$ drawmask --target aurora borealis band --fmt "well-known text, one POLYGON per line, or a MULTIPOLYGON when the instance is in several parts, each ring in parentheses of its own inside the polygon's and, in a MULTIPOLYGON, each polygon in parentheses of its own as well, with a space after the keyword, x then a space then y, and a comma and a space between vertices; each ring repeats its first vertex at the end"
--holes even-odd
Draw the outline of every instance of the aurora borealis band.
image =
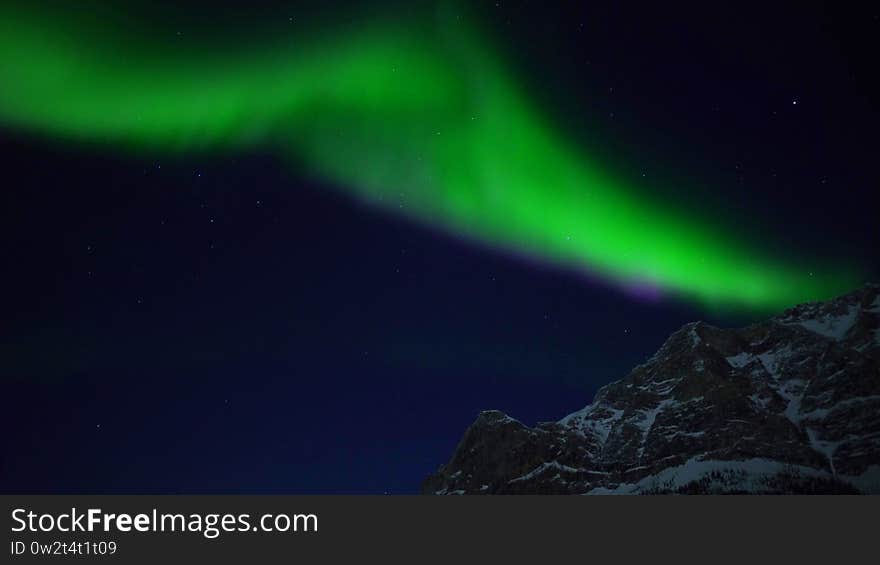
POLYGON ((616 173, 613 167, 594 159, 555 127, 547 111, 532 99, 477 26, 444 27, 442 18, 374 20, 272 44, 233 39, 200 49, 182 49, 144 29, 133 38, 90 20, 4 8, 0 17, 0 124, 67 141, 88 141, 158 154, 239 150, 258 145, 273 148, 295 166, 321 178, 369 205, 492 247, 609 278, 622 285, 658 287, 707 305, 776 308, 807 299, 824 298, 857 284, 856 274, 835 265, 798 265, 773 258, 749 240, 715 227, 711 221, 656 199, 649 184, 638 185, 616 173))

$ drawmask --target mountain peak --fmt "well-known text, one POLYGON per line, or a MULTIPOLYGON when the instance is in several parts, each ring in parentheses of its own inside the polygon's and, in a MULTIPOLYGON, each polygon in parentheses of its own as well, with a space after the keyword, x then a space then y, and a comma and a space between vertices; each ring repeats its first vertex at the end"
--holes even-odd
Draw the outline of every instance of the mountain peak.
POLYGON ((699 321, 687 324, 672 334, 649 360, 633 369, 626 377, 602 387, 588 406, 555 422, 529 427, 498 411, 482 412, 467 433, 449 463, 425 481, 424 490, 431 493, 590 493, 705 492, 880 492, 880 285, 870 284, 831 301, 800 304, 771 319, 739 329, 722 329, 699 321))

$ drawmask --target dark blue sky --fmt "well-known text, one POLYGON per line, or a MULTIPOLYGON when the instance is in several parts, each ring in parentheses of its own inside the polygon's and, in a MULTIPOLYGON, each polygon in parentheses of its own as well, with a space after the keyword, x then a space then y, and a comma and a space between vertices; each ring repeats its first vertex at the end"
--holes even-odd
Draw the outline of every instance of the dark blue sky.
MULTIPOLYGON (((0 139, 4 181, 0 248, 5 265, 0 303, 0 418, 5 430, 0 461, 0 490, 7 492, 239 492, 344 493, 416 492, 421 478, 444 462, 480 409, 499 408, 528 423, 556 419, 587 404, 598 386, 621 377, 656 350, 670 332, 696 318, 727 326, 748 322, 754 314, 710 313, 669 298, 647 303, 580 276, 486 250, 361 207, 262 153, 187 157, 127 156, 101 146, 73 146, 5 131, 0 139)), ((630 3, 580 3, 547 9, 538 2, 491 2, 476 12, 571 134, 610 160, 656 178, 658 193, 711 218, 733 218, 782 253, 849 260, 877 275, 878 88, 875 63, 880 24, 876 13, 810 3, 793 10, 723 4, 674 12, 630 3)), ((288 12, 272 4, 258 11, 261 18, 288 12)))

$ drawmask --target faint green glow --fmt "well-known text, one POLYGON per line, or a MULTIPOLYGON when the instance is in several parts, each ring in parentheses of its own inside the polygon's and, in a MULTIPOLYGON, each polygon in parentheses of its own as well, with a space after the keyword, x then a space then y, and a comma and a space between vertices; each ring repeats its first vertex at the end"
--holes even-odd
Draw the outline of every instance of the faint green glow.
POLYGON ((87 140, 164 153, 245 148, 256 143, 273 146, 299 166, 332 182, 365 202, 484 244, 601 275, 625 285, 655 285, 708 305, 774 308, 807 299, 822 298, 855 285, 853 274, 812 266, 807 270, 772 259, 735 236, 713 228, 709 220, 686 214, 652 198, 650 185, 630 185, 562 136, 526 96, 512 74, 475 33, 467 28, 379 22, 268 47, 178 50, 167 34, 114 37, 111 28, 58 17, 33 17, 21 11, 6 13, 0 9, 0 119, 8 126, 70 140, 87 140))

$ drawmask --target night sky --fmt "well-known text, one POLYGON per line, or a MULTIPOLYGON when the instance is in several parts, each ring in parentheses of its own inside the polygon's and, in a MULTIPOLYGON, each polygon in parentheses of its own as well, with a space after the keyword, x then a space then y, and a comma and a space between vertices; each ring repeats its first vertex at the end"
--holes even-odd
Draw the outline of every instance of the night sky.
MULTIPOLYGON (((154 133, 129 143, 139 133, 122 122, 111 124, 119 140, 100 137, 100 111, 71 136, 56 114, 92 76, 71 78, 71 90, 41 92, 30 103, 0 92, 3 291, 0 295, 0 419, 4 430, 0 462, 0 491, 11 492, 316 493, 415 493, 423 477, 444 463, 479 410, 498 408, 527 423, 554 420, 587 404, 598 387, 622 377, 683 324, 698 319, 729 327, 765 318, 799 296, 809 297, 811 280, 877 281, 880 94, 875 55, 880 51, 880 10, 808 3, 747 8, 733 2, 680 8, 625 2, 553 2, 484 2, 466 10, 467 34, 477 29, 557 134, 621 179, 618 184, 636 187, 637 203, 658 202, 676 209, 685 222, 729 234, 736 247, 803 270, 781 294, 735 294, 739 287, 700 269, 670 271, 642 286, 617 271, 617 258, 595 259, 589 247, 551 246, 539 238, 561 234, 552 215, 534 232, 490 224, 491 200, 474 216, 433 217, 435 201, 411 215, 364 201, 377 193, 349 187, 391 177, 395 171, 363 177, 362 159, 410 144, 404 128, 383 130, 384 138, 332 154, 296 137, 280 152, 276 134, 250 143, 174 145, 154 133)), ((215 65, 241 44, 252 62, 297 26, 330 46, 377 20, 409 21, 442 11, 437 37, 455 30, 461 5, 432 3, 272 2, 243 10, 239 2, 190 2, 183 6, 140 6, 112 17, 118 34, 138 33, 137 44, 179 44, 215 65)), ((23 92, 2 82, 29 64, 0 42, 0 90, 23 92)), ((643 204, 649 221, 614 223, 616 239, 653 233, 653 205, 643 204)), ((333 127, 356 132, 374 115, 333 115, 333 127)), ((728 248, 685 237, 675 254, 728 248)), ((60 2, 35 16, 63 26, 68 19, 60 2)), ((767 268, 742 267, 743 282, 762 282, 767 268)), ((105 12, 87 3, 82 12, 101 24, 105 12)), ((551 201, 553 187, 540 187, 536 209, 551 201)), ((503 145, 507 131, 502 119, 492 134, 503 145)), ((433 194, 460 195, 441 183, 433 194)), ((816 293, 837 287, 816 282, 816 293)), ((106 104, 96 85, 95 105, 106 104)))

